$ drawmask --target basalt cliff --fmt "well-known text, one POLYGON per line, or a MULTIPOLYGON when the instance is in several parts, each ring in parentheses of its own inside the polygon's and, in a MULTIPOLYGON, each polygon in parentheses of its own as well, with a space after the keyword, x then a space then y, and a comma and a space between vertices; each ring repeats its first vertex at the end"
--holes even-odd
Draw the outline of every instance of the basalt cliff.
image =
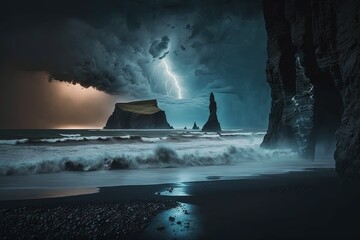
POLYGON ((289 144, 293 147, 305 158, 309 159, 320 158, 329 153, 335 158, 338 175, 345 177, 360 177, 360 1, 356 0, 264 0, 263 5, 268 41, 267 80, 271 88, 272 102, 268 130, 262 144, 265 148, 274 148, 289 144))
POLYGON ((172 128, 167 121, 166 115, 164 111, 159 108, 156 100, 145 100, 143 101, 138 101, 123 103, 116 103, 115 108, 112 114, 109 118, 104 129, 170 129, 172 128))

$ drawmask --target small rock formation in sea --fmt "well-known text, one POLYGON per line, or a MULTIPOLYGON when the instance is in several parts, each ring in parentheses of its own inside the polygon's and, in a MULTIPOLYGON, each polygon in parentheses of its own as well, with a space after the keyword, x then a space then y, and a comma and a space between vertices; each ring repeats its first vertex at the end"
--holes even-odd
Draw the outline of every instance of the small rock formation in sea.
POLYGON ((217 106, 214 95, 211 91, 210 98, 210 103, 209 107, 210 115, 205 125, 203 126, 202 131, 210 131, 214 132, 221 131, 220 123, 219 123, 216 112, 217 112, 217 106))
POLYGON ((194 130, 198 130, 199 128, 196 123, 195 121, 192 129, 194 130))
POLYGON ((184 129, 185 130, 188 128, 185 126, 184 129))
POLYGON ((115 108, 112 114, 109 118, 104 129, 170 129, 172 128, 167 121, 166 115, 164 111, 159 108, 155 99, 151 100, 138 101, 123 103, 116 103, 115 108))

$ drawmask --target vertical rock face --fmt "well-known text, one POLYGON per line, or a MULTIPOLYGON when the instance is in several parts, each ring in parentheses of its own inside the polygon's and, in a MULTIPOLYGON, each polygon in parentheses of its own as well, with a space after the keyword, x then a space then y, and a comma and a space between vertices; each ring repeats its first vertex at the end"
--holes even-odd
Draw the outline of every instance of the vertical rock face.
POLYGON ((219 122, 217 116, 217 106, 214 95, 211 91, 210 98, 210 102, 209 109, 210 115, 205 125, 203 126, 202 131, 221 131, 220 123, 219 122))
POLYGON ((166 115, 164 111, 158 108, 156 100, 146 100, 144 101, 140 101, 124 103, 116 103, 115 108, 112 114, 109 118, 104 129, 171 129, 171 127, 167 121, 166 115))
POLYGON ((333 153, 336 145, 335 158, 337 172, 343 176, 360 177, 360 52, 360 0, 264 0, 263 3, 266 28, 268 35, 268 46, 267 79, 271 89, 272 103, 268 131, 262 143, 262 147, 273 148, 291 144, 305 158, 311 159, 325 157, 329 153, 333 153))

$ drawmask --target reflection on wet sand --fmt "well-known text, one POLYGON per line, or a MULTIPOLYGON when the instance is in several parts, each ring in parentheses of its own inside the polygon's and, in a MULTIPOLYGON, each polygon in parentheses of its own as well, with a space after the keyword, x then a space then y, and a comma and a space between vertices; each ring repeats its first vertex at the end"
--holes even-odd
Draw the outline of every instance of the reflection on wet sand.
POLYGON ((197 211, 197 206, 190 204, 180 203, 179 206, 163 212, 154 218, 144 232, 144 236, 146 236, 146 239, 155 239, 159 240, 164 239, 198 239, 200 235, 201 231, 201 222, 198 216, 197 211))
POLYGON ((155 194, 163 196, 190 196, 190 195, 187 191, 187 187, 189 186, 183 183, 179 183, 179 184, 174 185, 168 188, 167 189, 160 192, 156 192, 155 194))

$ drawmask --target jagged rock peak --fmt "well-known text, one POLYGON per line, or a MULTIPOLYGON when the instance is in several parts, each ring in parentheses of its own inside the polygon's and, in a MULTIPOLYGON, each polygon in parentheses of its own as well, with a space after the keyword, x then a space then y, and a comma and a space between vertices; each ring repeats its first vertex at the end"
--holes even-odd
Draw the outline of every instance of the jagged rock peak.
POLYGON ((210 103, 209 107, 210 115, 214 114, 216 115, 217 110, 217 106, 214 95, 211 91, 210 96, 210 103))
POLYGON ((196 130, 199 129, 199 128, 196 123, 195 121, 192 129, 196 130))
POLYGON ((210 99, 209 110, 210 114, 208 120, 204 126, 203 125, 202 131, 215 131, 213 132, 221 131, 220 123, 219 122, 217 116, 217 103, 216 103, 214 94, 211 91, 210 95, 210 99))

